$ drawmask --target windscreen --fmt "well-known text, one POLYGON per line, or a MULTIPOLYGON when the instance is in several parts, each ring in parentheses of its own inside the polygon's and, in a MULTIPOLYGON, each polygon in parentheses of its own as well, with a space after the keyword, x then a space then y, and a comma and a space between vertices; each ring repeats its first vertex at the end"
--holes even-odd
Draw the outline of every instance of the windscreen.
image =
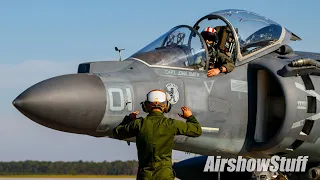
POLYGON ((177 26, 161 36, 157 39, 128 58, 135 58, 143 61, 151 65, 163 66, 185 68, 194 69, 205 70, 207 56, 206 47, 203 40, 200 36, 198 32, 192 28, 188 26, 177 26))

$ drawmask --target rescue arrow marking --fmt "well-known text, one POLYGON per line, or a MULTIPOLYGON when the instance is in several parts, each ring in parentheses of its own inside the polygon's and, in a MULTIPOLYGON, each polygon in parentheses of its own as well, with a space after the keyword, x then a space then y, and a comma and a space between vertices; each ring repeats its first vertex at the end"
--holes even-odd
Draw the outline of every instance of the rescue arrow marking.
MULTIPOLYGON (((320 101, 320 95, 314 91, 312 90, 306 90, 304 86, 303 85, 296 82, 295 83, 296 88, 297 88, 312 96, 316 97, 317 100, 320 101)), ((292 129, 302 126, 303 124, 304 126, 305 119, 312 120, 318 120, 320 117, 320 113, 314 115, 304 119, 296 122, 294 124, 293 122, 292 129)))
POLYGON ((209 94, 210 94, 211 91, 213 86, 214 80, 210 80, 212 81, 204 81, 205 86, 209 94), (212 83, 210 85, 210 89, 208 86, 207 82, 208 82, 212 83))

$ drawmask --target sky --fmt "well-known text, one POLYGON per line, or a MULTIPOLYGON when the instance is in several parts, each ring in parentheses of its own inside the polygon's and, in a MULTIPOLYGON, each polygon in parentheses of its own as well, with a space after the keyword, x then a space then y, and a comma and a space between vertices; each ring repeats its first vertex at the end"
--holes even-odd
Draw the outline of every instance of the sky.
MULTIPOLYGON (((290 44, 294 50, 320 52, 320 37, 318 33, 320 25, 316 23, 320 17, 320 1, 277 1, 273 0, 265 1, 239 1, 235 0, 223 1, 216 1, 208 0, 196 1, 176 0, 149 1, 143 0, 139 1, 71 0, 0 0, 0 118, 1 122, 0 129, 0 161, 20 161, 29 160, 52 161, 108 161, 137 159, 137 152, 134 144, 128 146, 126 142, 105 138, 96 138, 84 135, 77 135, 53 130, 39 125, 25 117, 13 107, 12 100, 29 87, 43 80, 59 75, 76 73, 78 64, 87 61, 97 61, 118 60, 118 53, 114 50, 115 46, 126 49, 122 52, 122 59, 131 55, 170 29, 178 25, 184 24, 192 26, 200 18, 212 12, 224 9, 241 9, 254 12, 269 18, 282 25, 303 39, 301 41, 290 44)), ((174 150, 173 159, 180 159, 193 157, 174 150)))

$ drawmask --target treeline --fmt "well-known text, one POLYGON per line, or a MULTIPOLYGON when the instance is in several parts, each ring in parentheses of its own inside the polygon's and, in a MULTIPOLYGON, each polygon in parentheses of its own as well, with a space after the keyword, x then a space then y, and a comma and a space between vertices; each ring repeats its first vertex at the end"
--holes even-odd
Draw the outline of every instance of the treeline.
POLYGON ((59 161, 55 162, 45 161, 30 161, 8 162, 0 162, 0 175, 31 175, 35 174, 46 175, 74 175, 78 174, 89 175, 135 175, 137 171, 138 167, 138 162, 134 160, 132 161, 121 161, 105 162, 107 161, 101 162, 85 162, 81 161, 73 162, 65 162, 59 161))

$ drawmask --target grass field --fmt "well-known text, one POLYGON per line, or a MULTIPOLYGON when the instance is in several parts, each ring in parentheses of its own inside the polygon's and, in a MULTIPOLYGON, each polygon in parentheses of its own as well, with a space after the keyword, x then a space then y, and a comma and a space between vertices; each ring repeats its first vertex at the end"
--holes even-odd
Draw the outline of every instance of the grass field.
POLYGON ((137 176, 133 175, 0 175, 0 178, 134 178, 137 176))

